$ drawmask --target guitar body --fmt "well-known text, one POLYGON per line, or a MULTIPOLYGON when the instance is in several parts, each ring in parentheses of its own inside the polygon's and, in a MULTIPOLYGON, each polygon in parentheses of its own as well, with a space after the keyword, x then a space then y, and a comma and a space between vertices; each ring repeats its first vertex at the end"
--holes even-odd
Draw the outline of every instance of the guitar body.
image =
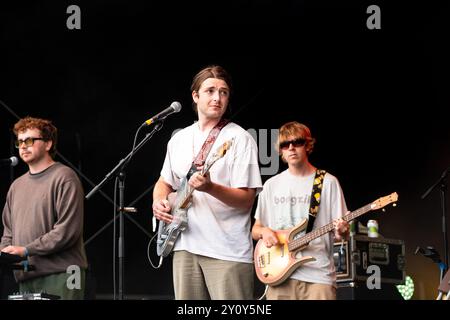
POLYGON ((163 221, 159 221, 157 244, 157 252, 158 256, 167 257, 173 249, 176 241, 180 233, 186 229, 188 225, 187 211, 191 204, 190 200, 185 202, 186 193, 188 192, 188 185, 186 179, 183 179, 180 189, 180 192, 170 194, 168 198, 170 204, 172 208, 171 215, 172 213, 173 218, 172 222, 168 224, 163 221))
MULTIPOLYGON (((158 256, 167 257, 173 249, 176 241, 181 232, 187 228, 188 224, 188 218, 187 216, 188 210, 192 203, 192 193, 194 189, 190 187, 186 178, 183 178, 179 189, 176 193, 170 193, 168 199, 172 209, 171 214, 173 218, 172 222, 168 224, 160 220, 159 223, 157 241, 157 252, 158 256)), ((207 173, 215 162, 224 156, 234 142, 234 138, 223 143, 204 166, 200 174, 203 176, 207 173)))
MULTIPOLYGON (((293 228, 288 230, 284 230, 274 231, 278 239, 279 243, 275 246, 267 248, 261 239, 258 241, 254 251, 254 262, 256 274, 261 282, 268 285, 275 286, 281 283, 285 280, 299 267, 307 262, 316 260, 314 257, 308 256, 297 257, 302 250, 313 240, 325 234, 334 230, 333 221, 300 237, 293 238, 307 227, 307 220, 305 219, 293 228)), ((391 203, 395 203, 398 199, 398 194, 394 192, 352 212, 348 213, 341 218, 348 222, 372 210, 380 209, 391 203)))
POLYGON ((310 256, 296 257, 298 252, 306 247, 300 248, 294 251, 289 251, 288 244, 295 236, 297 234, 305 229, 307 225, 307 221, 306 219, 291 229, 274 231, 277 237, 279 242, 278 244, 269 248, 265 246, 261 238, 258 242, 254 251, 254 257, 255 269, 257 276, 262 283, 275 286, 286 280, 298 267, 307 262, 316 260, 310 256))
POLYGON ((170 224, 166 224, 166 223, 160 220, 158 230, 157 251, 158 256, 167 257, 173 249, 176 240, 181 232, 185 230, 188 224, 187 215, 187 210, 179 209, 172 213, 172 214, 178 218, 174 218, 170 224))

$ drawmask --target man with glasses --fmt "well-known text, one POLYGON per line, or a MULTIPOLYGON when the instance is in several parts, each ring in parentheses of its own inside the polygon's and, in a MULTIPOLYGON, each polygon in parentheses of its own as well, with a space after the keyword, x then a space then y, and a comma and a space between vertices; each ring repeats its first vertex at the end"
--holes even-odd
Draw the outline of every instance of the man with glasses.
MULTIPOLYGON (((259 195, 252 235, 255 240, 260 240, 268 248, 280 244, 280 240, 274 231, 291 229, 305 219, 311 216, 310 208, 316 208, 311 200, 313 185, 318 185, 321 189, 321 193, 314 192, 314 197, 319 199, 319 208, 315 212, 314 222, 311 226, 312 231, 333 221, 334 227, 334 238, 338 241, 348 237, 349 231, 348 223, 340 219, 347 211, 344 196, 337 178, 330 174, 316 168, 309 161, 309 156, 313 150, 315 141, 308 127, 297 122, 290 122, 283 125, 280 129, 276 147, 283 161, 288 164, 288 169, 267 180, 264 185, 263 190, 259 195)), ((267 299, 281 299, 285 300, 296 299, 329 300, 336 299, 336 280, 333 256, 333 234, 329 233, 311 241, 307 247, 300 252, 302 256, 312 256, 316 260, 305 263, 293 271, 290 277, 276 286, 268 286, 266 295, 267 299)), ((274 262, 275 257, 271 255, 270 260, 274 262)))
POLYGON ((20 270, 15 270, 15 277, 19 284, 20 292, 35 293, 44 292, 59 296, 63 299, 84 299, 84 281, 87 262, 83 241, 83 206, 84 194, 81 183, 76 174, 72 169, 54 160, 56 152, 57 136, 57 129, 50 121, 38 118, 26 117, 16 123, 13 130, 17 137, 16 144, 21 159, 28 165, 29 171, 15 180, 10 187, 3 211, 3 220, 4 230, 0 245, 0 251, 28 258, 28 263, 36 268, 32 271, 20 270))

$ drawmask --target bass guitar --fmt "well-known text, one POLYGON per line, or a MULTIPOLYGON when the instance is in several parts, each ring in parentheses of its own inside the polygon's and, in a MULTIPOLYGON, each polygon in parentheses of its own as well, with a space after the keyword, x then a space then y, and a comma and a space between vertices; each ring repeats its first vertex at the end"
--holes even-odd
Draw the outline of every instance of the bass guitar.
MULTIPOLYGON (((262 238, 258 241, 254 251, 254 261, 256 274, 260 281, 268 285, 275 286, 281 283, 285 280, 299 267, 305 263, 316 260, 311 256, 305 256, 297 257, 297 253, 306 248, 311 241, 333 230, 334 228, 333 222, 327 224, 304 235, 294 239, 296 235, 307 227, 307 218, 292 228, 287 230, 279 230, 275 232, 279 242, 275 245, 269 248, 263 243, 262 238)), ((398 201, 398 193, 392 193, 343 216, 342 219, 348 222, 370 211, 380 209, 391 203, 398 201)))
MULTIPOLYGON (((187 212, 192 203, 192 194, 195 189, 189 186, 187 178, 183 178, 181 185, 178 191, 169 195, 169 200, 172 208, 171 213, 173 217, 172 222, 168 223, 168 224, 163 221, 159 221, 157 240, 157 255, 165 257, 172 251, 176 241, 182 231, 184 231, 188 226, 188 219, 187 212), (175 199, 174 202, 170 200, 175 199)), ((223 157, 232 145, 235 139, 231 139, 222 144, 210 158, 203 167, 200 173, 204 177, 216 161, 223 157)))

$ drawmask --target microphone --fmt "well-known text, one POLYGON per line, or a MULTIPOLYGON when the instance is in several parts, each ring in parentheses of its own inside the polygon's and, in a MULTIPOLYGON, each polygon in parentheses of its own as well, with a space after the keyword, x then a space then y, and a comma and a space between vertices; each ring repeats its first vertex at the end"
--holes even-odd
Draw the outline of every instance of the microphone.
POLYGON ((428 246, 424 249, 419 246, 418 246, 415 251, 414 254, 416 255, 419 253, 423 255, 425 257, 427 257, 433 260, 433 262, 437 263, 441 263, 442 262, 439 254, 434 247, 430 246, 428 246))
POLYGON ((173 113, 176 113, 180 111, 182 107, 180 103, 176 101, 174 102, 172 102, 170 106, 159 113, 153 117, 145 121, 142 125, 143 126, 148 126, 157 121, 165 118, 169 115, 173 113))
POLYGON ((9 165, 14 167, 15 166, 19 163, 18 158, 16 156, 12 156, 12 157, 5 159, 0 159, 0 164, 2 164, 9 165))

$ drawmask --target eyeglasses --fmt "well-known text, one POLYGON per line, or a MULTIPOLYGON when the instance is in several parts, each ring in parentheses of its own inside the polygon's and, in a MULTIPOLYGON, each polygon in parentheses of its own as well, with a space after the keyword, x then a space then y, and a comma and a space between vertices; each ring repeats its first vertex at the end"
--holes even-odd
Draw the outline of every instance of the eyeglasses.
POLYGON ((33 146, 35 140, 46 140, 43 138, 37 138, 29 137, 24 140, 19 139, 15 141, 15 147, 19 149, 23 142, 24 143, 26 147, 30 147, 33 146))
POLYGON ((285 150, 289 148, 291 144, 295 147, 300 147, 305 145, 307 139, 299 138, 298 139, 287 141, 280 142, 279 147, 280 145, 280 149, 285 150))

